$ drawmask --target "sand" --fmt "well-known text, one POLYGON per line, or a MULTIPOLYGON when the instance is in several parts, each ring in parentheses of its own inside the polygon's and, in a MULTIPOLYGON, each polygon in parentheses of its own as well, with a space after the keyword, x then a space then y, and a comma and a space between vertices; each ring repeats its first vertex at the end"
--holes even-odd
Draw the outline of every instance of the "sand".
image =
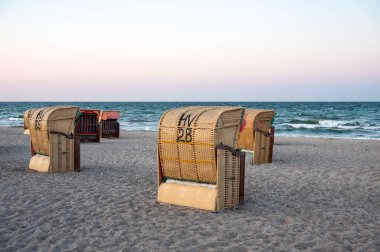
POLYGON ((156 132, 122 132, 120 139, 102 139, 101 143, 81 144, 82 171, 62 174, 43 174, 28 170, 29 146, 29 136, 23 136, 21 128, 0 127, 0 251, 158 251, 175 250, 200 251, 380 251, 380 141, 307 138, 295 138, 277 137, 274 149, 273 164, 246 167, 245 205, 238 209, 214 213, 156 203, 156 157, 155 152, 156 132))

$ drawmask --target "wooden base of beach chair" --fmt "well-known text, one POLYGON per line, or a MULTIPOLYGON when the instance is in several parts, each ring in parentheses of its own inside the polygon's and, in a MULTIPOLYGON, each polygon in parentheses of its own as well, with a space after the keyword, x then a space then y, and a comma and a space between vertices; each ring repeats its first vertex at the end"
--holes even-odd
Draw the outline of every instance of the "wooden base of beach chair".
POLYGON ((29 163, 29 169, 34 170, 40 172, 49 172, 50 166, 50 157, 42 155, 37 154, 37 155, 32 156, 29 163))
POLYGON ((188 184, 182 184, 178 183, 162 183, 159 187, 157 201, 161 203, 165 203, 170 204, 181 206, 196 208, 211 211, 216 211, 217 195, 217 188, 209 188, 205 186, 194 185, 188 184))
POLYGON ((240 205, 244 205, 244 191, 245 169, 245 153, 224 145, 219 145, 216 150, 217 157, 217 169, 218 177, 217 184, 204 184, 193 182, 175 180, 169 179, 165 181, 163 177, 160 157, 159 152, 159 146, 157 147, 158 171, 158 190, 157 201, 160 203, 170 204, 174 205, 201 209, 214 212, 229 208, 236 208, 240 205), (231 169, 233 165, 240 168, 238 169, 231 169))
POLYGON ((29 163, 29 168, 36 171, 41 172, 47 172, 52 173, 59 172, 80 171, 80 141, 78 137, 71 137, 58 133, 49 133, 49 151, 50 155, 49 156, 37 154, 32 156, 29 163))

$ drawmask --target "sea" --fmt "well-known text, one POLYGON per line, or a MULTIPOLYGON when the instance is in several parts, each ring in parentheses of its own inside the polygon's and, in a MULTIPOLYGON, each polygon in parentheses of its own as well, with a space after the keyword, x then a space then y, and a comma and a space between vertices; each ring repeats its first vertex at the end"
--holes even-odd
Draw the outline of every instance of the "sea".
POLYGON ((313 137, 339 138, 360 139, 375 139, 380 140, 380 102, 0 102, 0 126, 4 126, 19 127, 23 126, 23 114, 25 110, 33 108, 61 105, 75 105, 81 108, 86 108, 106 110, 118 110, 121 112, 120 125, 121 129, 131 130, 157 131, 158 122, 163 112, 170 109, 184 106, 203 105, 234 106, 240 106, 248 108, 267 109, 275 110, 276 112, 274 123, 276 130, 276 135, 300 137, 300 136, 313 137))

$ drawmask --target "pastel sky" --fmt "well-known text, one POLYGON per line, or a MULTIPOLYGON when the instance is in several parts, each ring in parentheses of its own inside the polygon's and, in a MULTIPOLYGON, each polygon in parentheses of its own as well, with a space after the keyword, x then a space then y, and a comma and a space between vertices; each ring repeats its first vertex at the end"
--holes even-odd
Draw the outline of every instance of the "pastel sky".
POLYGON ((380 0, 292 1, 280 0, 250 1, 161 1, 157 0, 115 1, 56 1, 50 0, 42 1, 0 0, 0 101, 380 101, 380 0))

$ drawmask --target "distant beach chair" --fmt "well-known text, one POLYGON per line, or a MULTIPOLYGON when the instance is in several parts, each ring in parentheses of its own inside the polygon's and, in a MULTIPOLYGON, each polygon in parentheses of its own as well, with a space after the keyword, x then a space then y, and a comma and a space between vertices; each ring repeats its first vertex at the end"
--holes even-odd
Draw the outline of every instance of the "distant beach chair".
POLYGON ((274 136, 274 127, 270 125, 275 115, 275 111, 271 110, 266 110, 246 109, 242 128, 239 137, 238 144, 238 148, 246 150, 253 152, 252 164, 271 163, 272 161, 273 150, 274 136))
POLYGON ((80 137, 81 142, 100 142, 100 133, 101 135, 99 123, 101 111, 99 110, 85 109, 81 109, 78 117, 76 120, 75 131, 75 135, 80 137))
POLYGON ((29 168, 36 171, 53 173, 55 172, 78 171, 80 170, 80 138, 73 136, 75 121, 79 108, 74 106, 57 106, 55 107, 51 107, 35 109, 31 115, 29 127, 31 142, 31 158, 29 164, 29 168))
POLYGON ((120 112, 118 111, 113 111, 109 110, 107 111, 101 111, 100 121, 101 135, 102 138, 119 138, 120 134, 120 125, 118 121, 120 117, 120 112))
POLYGON ((164 113, 160 119, 158 137, 158 193, 157 202, 203 209, 211 211, 216 211, 228 208, 235 208, 244 202, 244 184, 245 154, 236 148, 239 130, 244 112, 244 108, 238 107, 214 107, 194 106, 170 110, 164 113))
POLYGON ((23 134, 26 135, 30 135, 30 129, 29 131, 30 123, 30 119, 32 114, 34 110, 32 109, 28 110, 27 109, 24 113, 24 130, 23 134))

